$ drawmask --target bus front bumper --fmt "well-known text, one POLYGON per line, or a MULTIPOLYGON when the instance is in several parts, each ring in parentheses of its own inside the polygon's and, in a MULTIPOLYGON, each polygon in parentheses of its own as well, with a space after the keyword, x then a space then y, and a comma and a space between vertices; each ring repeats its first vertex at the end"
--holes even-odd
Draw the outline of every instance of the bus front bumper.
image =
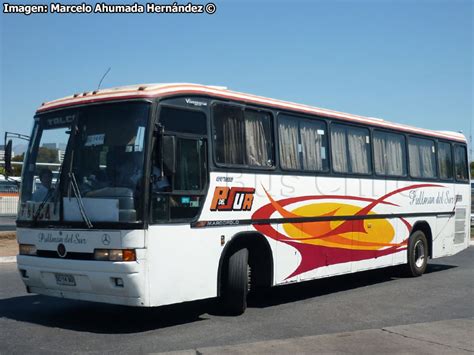
POLYGON ((17 255, 17 265, 22 279, 27 288, 28 292, 64 298, 133 306, 148 306, 146 287, 146 270, 144 261, 128 262, 116 262, 81 260, 69 260, 17 255))

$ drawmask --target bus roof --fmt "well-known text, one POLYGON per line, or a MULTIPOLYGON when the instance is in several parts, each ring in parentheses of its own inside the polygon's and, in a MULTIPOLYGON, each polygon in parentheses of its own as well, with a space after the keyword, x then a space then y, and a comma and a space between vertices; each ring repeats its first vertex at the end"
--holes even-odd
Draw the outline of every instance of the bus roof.
POLYGON ((171 83, 167 84, 144 84, 104 89, 80 93, 45 103, 36 111, 39 113, 61 108, 92 103, 143 98, 152 98, 167 97, 179 95, 202 95, 233 100, 270 107, 333 118, 344 120, 356 123, 363 123, 390 129, 394 129, 416 134, 422 134, 442 138, 466 142, 465 136, 461 133, 446 131, 438 131, 419 128, 406 125, 389 122, 379 118, 367 117, 326 109, 248 94, 228 90, 226 87, 184 83, 171 83))

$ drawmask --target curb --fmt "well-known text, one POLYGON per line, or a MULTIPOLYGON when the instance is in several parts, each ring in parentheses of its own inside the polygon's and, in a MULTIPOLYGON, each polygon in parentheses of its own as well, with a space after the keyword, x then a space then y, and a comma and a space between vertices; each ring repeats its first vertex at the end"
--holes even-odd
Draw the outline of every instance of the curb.
POLYGON ((0 264, 3 263, 16 263, 16 256, 9 256, 5 257, 0 257, 0 264))

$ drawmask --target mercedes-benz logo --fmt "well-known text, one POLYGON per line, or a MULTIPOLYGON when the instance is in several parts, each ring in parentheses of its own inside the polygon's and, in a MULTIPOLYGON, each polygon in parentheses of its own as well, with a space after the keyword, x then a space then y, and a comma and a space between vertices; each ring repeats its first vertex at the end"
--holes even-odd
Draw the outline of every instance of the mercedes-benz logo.
POLYGON ((60 257, 63 258, 67 255, 67 251, 65 245, 61 243, 60 243, 57 248, 57 252, 60 257))
POLYGON ((111 239, 110 235, 106 234, 103 234, 102 239, 103 246, 104 245, 108 246, 110 244, 111 240, 111 239))

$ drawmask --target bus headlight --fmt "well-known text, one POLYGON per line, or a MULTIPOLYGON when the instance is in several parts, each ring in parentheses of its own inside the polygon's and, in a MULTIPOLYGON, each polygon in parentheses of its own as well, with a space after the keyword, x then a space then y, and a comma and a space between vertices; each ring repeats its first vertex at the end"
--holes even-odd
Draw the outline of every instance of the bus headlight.
POLYGON ((94 249, 94 259, 100 261, 136 261, 136 255, 135 250, 131 249, 94 249))
POLYGON ((37 249, 35 245, 27 244, 19 244, 19 254, 22 255, 26 255, 35 256, 37 253, 37 249))

